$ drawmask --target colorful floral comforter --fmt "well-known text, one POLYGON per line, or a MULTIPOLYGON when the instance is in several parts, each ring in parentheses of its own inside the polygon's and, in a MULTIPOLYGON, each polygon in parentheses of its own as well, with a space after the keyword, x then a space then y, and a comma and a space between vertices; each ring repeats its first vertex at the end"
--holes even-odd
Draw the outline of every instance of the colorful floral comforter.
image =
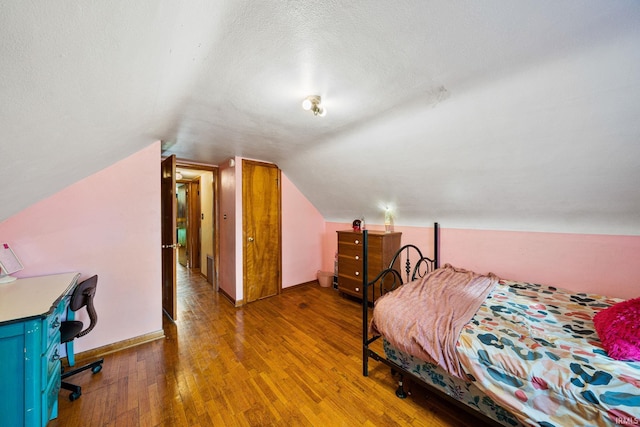
POLYGON ((452 377, 431 362, 417 363, 417 358, 400 351, 385 341, 386 356, 428 382, 436 385, 451 395, 506 425, 522 424, 547 427, 640 425, 640 363, 619 361, 608 357, 599 340, 592 321, 593 314, 621 300, 590 294, 574 294, 561 289, 534 284, 501 280, 462 330, 457 345, 459 361, 470 381, 466 384, 452 377))
POLYGON ((640 363, 618 361, 608 357, 599 340, 592 321, 596 312, 620 300, 589 294, 573 294, 564 290, 527 283, 501 280, 460 335, 458 345, 459 359, 465 371, 474 381, 476 386, 526 423, 543 426, 575 426, 640 425, 640 363))

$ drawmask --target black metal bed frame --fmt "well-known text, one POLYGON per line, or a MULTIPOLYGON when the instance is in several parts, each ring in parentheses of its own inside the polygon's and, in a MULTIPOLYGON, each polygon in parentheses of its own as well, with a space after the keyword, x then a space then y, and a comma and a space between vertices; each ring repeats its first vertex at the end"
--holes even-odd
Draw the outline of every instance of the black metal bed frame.
POLYGON ((427 389, 459 408, 491 425, 500 426, 496 421, 474 410, 463 403, 453 398, 416 376, 399 365, 387 359, 385 355, 380 355, 369 346, 383 336, 379 335, 369 337, 369 311, 370 305, 375 306, 376 284, 379 288, 380 296, 404 284, 422 277, 440 267, 439 252, 439 225, 436 221, 434 225, 434 238, 433 259, 424 256, 419 248, 411 244, 404 245, 395 254, 388 268, 379 273, 373 280, 369 281, 367 273, 368 269, 368 241, 367 230, 363 231, 363 295, 362 304, 363 310, 362 314, 363 322, 363 376, 368 376, 369 365, 368 367, 369 358, 382 363, 390 367, 392 372, 399 374, 398 387, 395 394, 400 398, 407 398, 407 393, 404 388, 404 376, 422 385, 427 389), (401 272, 393 267, 399 264, 403 254, 406 258, 404 264, 404 270, 405 282, 401 272), (365 303, 369 298, 370 291, 374 302, 365 303))
POLYGON ((403 387, 403 373, 411 375, 401 367, 370 348, 371 344, 381 338, 381 334, 370 338, 368 333, 369 323, 369 304, 364 302, 369 301, 369 293, 371 288, 373 303, 375 307, 375 285, 378 284, 380 289, 380 296, 404 284, 419 278, 434 270, 439 268, 439 225, 436 221, 434 225, 434 255, 433 259, 424 256, 419 248, 412 244, 404 245, 397 251, 388 267, 377 275, 373 280, 369 282, 368 273, 368 230, 363 230, 363 265, 362 269, 363 291, 363 370, 363 375, 368 377, 368 358, 384 363, 401 374, 396 396, 404 399, 407 395, 403 387), (405 258, 404 267, 405 281, 403 281, 402 273, 393 267, 399 265, 403 254, 405 258), (414 260, 412 268, 412 259, 414 260))

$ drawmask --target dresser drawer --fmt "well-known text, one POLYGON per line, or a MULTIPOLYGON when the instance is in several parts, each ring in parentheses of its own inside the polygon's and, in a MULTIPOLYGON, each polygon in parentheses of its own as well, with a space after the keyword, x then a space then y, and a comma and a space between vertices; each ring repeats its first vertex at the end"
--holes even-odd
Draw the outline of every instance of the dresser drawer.
MULTIPOLYGON (((363 261, 360 256, 344 256, 340 253, 338 256, 338 270, 339 274, 353 278, 362 281, 363 265, 363 261)), ((372 280, 383 270, 383 263, 380 254, 374 255, 370 253, 368 267, 368 280, 372 280)))
POLYGON ((346 248, 347 247, 362 247, 362 233, 356 232, 338 232, 338 246, 346 248))
POLYGON ((343 257, 358 260, 362 260, 363 252, 361 247, 358 247, 351 245, 346 246, 344 245, 339 247, 338 251, 339 257, 343 257))
MULTIPOLYGON (((50 343, 54 340, 55 335, 59 333, 61 323, 67 304, 66 305, 67 299, 63 297, 63 299, 56 307, 52 313, 43 320, 43 343, 42 354, 46 353, 50 343)), ((59 343, 59 336, 56 341, 59 343)))
POLYGON ((47 384, 52 376, 59 376, 60 374, 61 361, 60 360, 60 332, 58 332, 50 343, 49 347, 43 357, 42 364, 43 362, 42 377, 42 384, 47 384))
POLYGON ((361 260, 357 260, 353 258, 338 256, 338 270, 339 274, 344 276, 348 276, 354 279, 362 280, 362 271, 363 263, 361 260))
MULTIPOLYGON (((350 233, 354 235, 348 235, 338 242, 338 250, 339 254, 349 256, 358 256, 361 258, 363 255, 363 250, 362 233, 350 233)), ((368 243, 369 247, 369 257, 377 255, 380 257, 382 250, 382 243, 383 239, 379 236, 373 235, 369 235, 368 243)))
POLYGON ((362 297, 362 281, 348 277, 343 276, 338 274, 338 289, 342 292, 344 292, 357 297, 362 297))
MULTIPOLYGON (((42 395, 42 425, 46 425, 49 420, 57 416, 58 404, 58 397, 61 386, 60 373, 51 377, 42 395)), ((60 360, 56 363, 60 366, 60 360)))

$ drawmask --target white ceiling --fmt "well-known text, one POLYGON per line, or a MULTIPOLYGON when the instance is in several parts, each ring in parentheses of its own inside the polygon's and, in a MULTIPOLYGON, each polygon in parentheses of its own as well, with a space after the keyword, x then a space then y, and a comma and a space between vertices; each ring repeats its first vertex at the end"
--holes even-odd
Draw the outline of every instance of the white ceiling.
POLYGON ((384 205, 396 209, 396 224, 421 225, 437 220, 449 227, 460 227, 640 235, 640 24, 640 2, 634 0, 406 1, 252 1, 230 0, 208 1, 112 0, 105 2, 21 0, 0 2, 0 180, 0 221, 60 189, 162 139, 165 152, 192 161, 217 164, 235 155, 275 162, 328 220, 349 221, 364 214, 369 223, 382 222, 384 205), (319 93, 329 113, 322 119, 299 107, 303 97, 319 93))

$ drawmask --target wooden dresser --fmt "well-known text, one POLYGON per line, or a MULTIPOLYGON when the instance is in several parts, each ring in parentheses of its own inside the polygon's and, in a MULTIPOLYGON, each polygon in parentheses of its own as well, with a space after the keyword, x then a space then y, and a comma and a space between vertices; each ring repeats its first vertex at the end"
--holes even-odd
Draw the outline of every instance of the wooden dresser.
MULTIPOLYGON (((363 255, 362 232, 346 231, 337 231, 338 237, 338 291, 352 296, 362 298, 362 277, 363 255)), ((368 235, 368 252, 369 256, 368 265, 368 277, 369 281, 373 280, 382 270, 388 267, 393 256, 401 246, 401 232, 393 232, 375 231, 369 230, 368 235)), ((370 295, 369 300, 373 301, 370 295)))

